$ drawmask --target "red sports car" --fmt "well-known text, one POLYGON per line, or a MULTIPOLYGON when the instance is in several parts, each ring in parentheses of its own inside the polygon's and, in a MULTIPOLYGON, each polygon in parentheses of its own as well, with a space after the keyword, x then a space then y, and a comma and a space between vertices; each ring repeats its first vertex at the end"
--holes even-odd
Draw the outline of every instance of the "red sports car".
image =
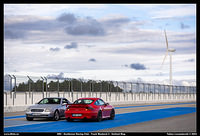
POLYGON ((81 98, 77 100, 72 104, 68 104, 65 112, 65 116, 67 121, 72 121, 74 119, 94 119, 99 122, 100 121, 104 118, 108 118, 112 120, 114 119, 115 115, 115 111, 113 106, 109 105, 109 104, 104 102, 102 99, 98 98, 81 98))

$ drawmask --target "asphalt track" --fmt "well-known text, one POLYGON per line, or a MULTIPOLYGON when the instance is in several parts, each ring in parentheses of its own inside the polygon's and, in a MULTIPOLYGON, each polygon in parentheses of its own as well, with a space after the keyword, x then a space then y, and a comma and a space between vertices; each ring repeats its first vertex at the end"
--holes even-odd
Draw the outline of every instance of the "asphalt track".
POLYGON ((170 131, 170 130, 175 132, 179 131, 184 132, 184 131, 191 132, 196 132, 196 103, 174 103, 172 104, 153 104, 137 105, 119 106, 115 107, 116 115, 115 120, 103 120, 102 122, 86 121, 79 121, 79 120, 72 122, 68 122, 64 119, 57 121, 51 121, 44 119, 39 119, 32 121, 26 121, 25 116, 21 115, 10 116, 13 114, 4 114, 4 132, 143 132, 143 130, 150 132, 161 132, 170 131))

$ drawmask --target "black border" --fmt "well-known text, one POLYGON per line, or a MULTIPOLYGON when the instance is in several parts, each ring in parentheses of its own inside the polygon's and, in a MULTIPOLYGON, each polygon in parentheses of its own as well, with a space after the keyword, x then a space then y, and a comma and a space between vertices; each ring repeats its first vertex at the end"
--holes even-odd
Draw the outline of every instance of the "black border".
MULTIPOLYGON (((67 132, 49 133, 43 132, 45 133, 38 132, 34 133, 20 132, 5 132, 4 134, 4 130, 3 123, 4 123, 3 116, 1 116, 1 120, 0 121, 2 124, 1 131, 0 135, 23 135, 27 136, 34 135, 46 135, 50 136, 55 135, 66 135, 66 133, 70 133, 72 135, 92 135, 96 133, 97 133, 97 136, 98 136, 98 133, 103 133, 106 135, 111 135, 115 133, 117 135, 126 135, 124 136, 138 134, 145 135, 143 134, 158 135, 195 135, 199 134, 200 129, 199 128, 198 116, 200 112, 198 106, 200 94, 198 78, 199 73, 198 70, 198 55, 200 50, 199 45, 199 39, 198 35, 199 31, 199 19, 198 15, 200 15, 197 0, 185 0, 179 1, 175 0, 152 0, 132 1, 132 3, 128 2, 130 1, 125 1, 117 3, 108 0, 104 3, 104 1, 101 1, 101 3, 89 0, 82 2, 78 1, 78 3, 76 2, 66 3, 66 1, 65 1, 61 0, 54 1, 50 0, 45 2, 40 1, 42 0, 29 1, 21 0, 16 2, 15 0, 8 0, 6 1, 4 0, 1 5, 1 10, 2 30, 2 42, 1 40, 2 46, 1 52, 2 58, 1 72, 2 70, 1 77, 1 110, 2 114, 0 115, 4 115, 4 111, 3 104, 4 106, 3 100, 4 98, 3 93, 3 89, 4 69, 4 40, 3 42, 4 36, 3 37, 4 29, 4 4, 22 4, 24 3, 37 4, 83 4, 196 4, 196 54, 196 80, 197 94, 196 98, 197 102, 197 109, 196 116, 197 118, 196 123, 197 123, 196 127, 197 132, 147 132, 79 132, 67 132)), ((67 2, 70 2, 71 1, 67 1, 67 2)))

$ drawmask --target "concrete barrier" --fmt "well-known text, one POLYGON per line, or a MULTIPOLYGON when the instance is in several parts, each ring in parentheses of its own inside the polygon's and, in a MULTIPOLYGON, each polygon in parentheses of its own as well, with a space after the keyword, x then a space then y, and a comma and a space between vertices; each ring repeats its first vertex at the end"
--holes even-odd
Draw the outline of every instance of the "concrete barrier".
POLYGON ((63 92, 48 92, 43 94, 42 92, 20 92, 14 93, 4 92, 4 112, 8 112, 23 111, 29 106, 34 104, 39 101, 44 97, 64 97, 68 99, 68 100, 72 102, 79 98, 84 97, 96 97, 101 98, 106 102, 108 102, 113 105, 131 104, 142 103, 157 103, 178 102, 189 102, 196 101, 196 94, 180 93, 175 94, 163 93, 133 93, 113 92, 63 92))

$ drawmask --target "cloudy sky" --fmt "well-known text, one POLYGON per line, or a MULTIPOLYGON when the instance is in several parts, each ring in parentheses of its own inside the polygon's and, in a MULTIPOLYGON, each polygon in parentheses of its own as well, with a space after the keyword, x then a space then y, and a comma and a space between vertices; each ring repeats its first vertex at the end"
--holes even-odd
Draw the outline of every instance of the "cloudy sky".
POLYGON ((141 80, 145 82, 151 82, 169 84, 169 56, 167 57, 163 66, 161 66, 166 50, 166 44, 165 39, 164 28, 166 31, 169 44, 169 48, 173 48, 177 51, 172 54, 173 64, 173 83, 180 85, 196 85, 196 4, 95 4, 76 4, 72 5, 68 4, 4 4, 4 74, 27 75, 35 76, 60 75, 64 77, 79 78, 102 80, 131 81, 136 81, 141 80))

